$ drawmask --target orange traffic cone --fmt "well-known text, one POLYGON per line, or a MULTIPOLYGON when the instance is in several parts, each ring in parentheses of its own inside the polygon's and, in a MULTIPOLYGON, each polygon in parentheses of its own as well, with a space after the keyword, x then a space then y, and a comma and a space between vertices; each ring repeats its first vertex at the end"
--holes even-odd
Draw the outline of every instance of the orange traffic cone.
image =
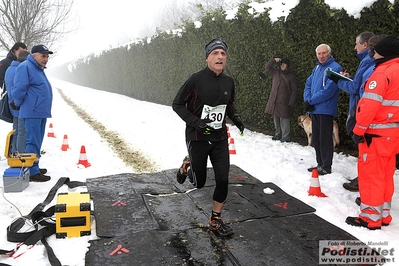
POLYGON ((61 149, 63 151, 67 151, 69 148, 68 142, 68 138, 67 135, 64 135, 63 142, 61 149))
POLYGON ((47 135, 48 137, 52 137, 55 138, 55 136, 53 130, 53 126, 51 122, 49 125, 49 130, 47 135))
POLYGON ((229 148, 229 154, 236 154, 235 146, 234 141, 234 139, 232 138, 230 138, 229 145, 228 144, 229 148))
POLYGON ((79 158, 78 165, 82 165, 86 168, 92 165, 88 162, 86 154, 85 146, 81 146, 80 156, 79 158))
POLYGON ((326 197, 328 197, 323 193, 321 192, 320 183, 319 185, 318 171, 317 169, 313 169, 312 174, 311 182, 310 183, 310 187, 308 193, 309 196, 326 197))
POLYGON ((230 133, 229 128, 226 124, 226 127, 228 138, 230 138, 230 133))

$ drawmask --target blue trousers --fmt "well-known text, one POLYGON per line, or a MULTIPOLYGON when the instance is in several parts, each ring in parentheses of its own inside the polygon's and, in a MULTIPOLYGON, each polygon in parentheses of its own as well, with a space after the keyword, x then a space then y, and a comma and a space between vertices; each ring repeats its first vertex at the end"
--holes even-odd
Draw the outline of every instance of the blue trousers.
POLYGON ((17 153, 15 152, 21 153, 25 153, 26 139, 26 132, 24 124, 24 120, 23 118, 13 117, 13 129, 16 130, 13 135, 12 146, 12 153, 17 153))
MULTIPOLYGON (((26 145, 25 147, 26 153, 35 153, 40 160, 40 153, 45 133, 45 129, 47 118, 24 118, 24 124, 26 131, 26 145)), ((37 160, 30 169, 30 177, 40 173, 39 167, 39 163, 37 160)))

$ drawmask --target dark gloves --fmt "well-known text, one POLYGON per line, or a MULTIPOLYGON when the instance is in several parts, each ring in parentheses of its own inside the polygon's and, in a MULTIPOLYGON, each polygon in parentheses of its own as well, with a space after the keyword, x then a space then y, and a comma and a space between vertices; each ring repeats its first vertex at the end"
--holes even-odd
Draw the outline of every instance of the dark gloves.
POLYGON ((199 119, 199 124, 198 122, 197 130, 198 130, 200 134, 209 135, 214 129, 206 124, 212 122, 210 119, 199 119))
POLYGON ((20 107, 15 105, 14 101, 13 99, 10 103, 10 107, 14 110, 20 110, 20 107))
POLYGON ((236 125, 240 132, 240 136, 243 136, 244 135, 244 131, 245 127, 243 123, 239 117, 238 115, 234 115, 232 119, 232 122, 236 125))
POLYGON ((337 84, 338 83, 339 77, 333 75, 329 75, 328 78, 332 80, 333 82, 337 84))
POLYGON ((371 145, 373 137, 374 138, 380 138, 381 136, 376 134, 372 134, 366 133, 364 136, 366 142, 368 147, 371 145))
POLYGON ((364 136, 361 136, 354 134, 353 133, 352 138, 355 143, 355 144, 359 145, 358 144, 366 142, 365 141, 365 140, 364 136))
POLYGON ((374 138, 379 138, 382 136, 375 134, 369 134, 367 133, 363 135, 365 136, 361 136, 354 134, 353 133, 352 138, 356 144, 358 144, 366 142, 367 146, 369 147, 371 145, 373 137, 374 138))
POLYGON ((305 104, 304 105, 305 111, 310 112, 314 111, 315 109, 313 105, 309 105, 311 104, 307 101, 303 103, 305 104))

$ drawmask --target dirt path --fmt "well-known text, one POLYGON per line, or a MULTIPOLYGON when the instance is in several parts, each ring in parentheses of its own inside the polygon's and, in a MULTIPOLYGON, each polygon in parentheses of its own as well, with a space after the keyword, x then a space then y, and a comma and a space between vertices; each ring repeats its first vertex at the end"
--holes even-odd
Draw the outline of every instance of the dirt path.
POLYGON ((131 146, 123 140, 125 139, 120 138, 117 132, 111 131, 107 129, 104 125, 94 119, 81 108, 78 106, 64 94, 63 94, 62 90, 57 88, 62 98, 67 104, 71 106, 78 115, 81 118, 95 130, 99 133, 101 137, 107 141, 113 150, 125 163, 127 165, 131 167, 138 173, 145 173, 156 172, 155 165, 156 164, 139 151, 135 151, 128 147, 131 146))

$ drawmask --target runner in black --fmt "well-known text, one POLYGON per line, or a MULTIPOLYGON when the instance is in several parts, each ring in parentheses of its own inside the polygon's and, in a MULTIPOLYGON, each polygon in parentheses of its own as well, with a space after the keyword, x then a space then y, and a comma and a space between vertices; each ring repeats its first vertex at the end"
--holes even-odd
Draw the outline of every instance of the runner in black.
POLYGON ((179 90, 172 104, 173 110, 183 119, 186 124, 186 142, 189 155, 184 158, 183 163, 177 173, 177 182, 184 183, 187 176, 192 184, 199 189, 203 187, 206 181, 207 161, 209 157, 215 173, 216 185, 213 196, 213 207, 210 219, 210 229, 221 236, 227 236, 234 233, 233 229, 224 223, 221 219, 222 210, 228 194, 228 176, 230 164, 228 145, 228 138, 226 126, 226 114, 240 130, 240 134, 243 135, 244 125, 241 121, 234 105, 234 93, 235 87, 233 79, 223 72, 226 63, 227 53, 227 47, 226 43, 219 39, 214 39, 205 46, 205 51, 207 67, 191 75, 179 90))

